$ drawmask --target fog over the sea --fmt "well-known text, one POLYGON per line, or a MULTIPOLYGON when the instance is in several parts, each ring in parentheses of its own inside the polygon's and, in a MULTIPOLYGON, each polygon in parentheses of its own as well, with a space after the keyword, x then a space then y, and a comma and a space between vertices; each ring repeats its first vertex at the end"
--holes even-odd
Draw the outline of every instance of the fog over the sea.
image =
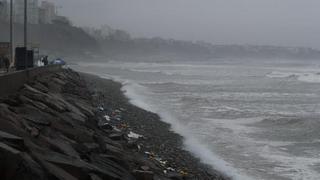
POLYGON ((149 37, 160 36, 166 38, 172 38, 186 40, 202 40, 214 43, 225 44, 260 44, 273 45, 296 46, 307 46, 320 48, 320 1, 318 0, 51 0, 64 7, 60 10, 61 14, 69 16, 76 25, 87 26, 94 26, 98 27, 102 24, 108 24, 115 28, 123 29, 128 31, 135 37, 149 37))

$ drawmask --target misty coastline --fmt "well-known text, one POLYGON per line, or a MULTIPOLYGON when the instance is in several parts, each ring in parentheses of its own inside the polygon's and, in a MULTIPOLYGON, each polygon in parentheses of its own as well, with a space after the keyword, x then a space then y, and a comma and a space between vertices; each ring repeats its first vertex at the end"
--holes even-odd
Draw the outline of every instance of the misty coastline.
MULTIPOLYGON (((218 61, 221 59, 255 59, 259 60, 278 59, 315 60, 320 58, 320 50, 307 47, 292 47, 265 45, 255 45, 227 44, 226 45, 214 44, 201 41, 186 41, 170 39, 166 39, 158 37, 152 38, 135 38, 131 37, 130 33, 123 30, 115 29, 109 26, 103 27, 100 29, 82 27, 78 27, 71 24, 59 23, 45 24, 30 25, 29 29, 29 33, 31 45, 40 48, 40 54, 47 54, 53 57, 65 57, 71 60, 78 61, 74 59, 87 59, 88 63, 93 59, 100 61, 104 61, 108 59, 120 61, 143 61, 147 62, 158 61, 209 61, 207 60, 218 61)), ((0 20, 0 41, 9 41, 9 23, 0 20)), ((20 24, 15 24, 15 43, 20 46, 23 41, 23 26, 20 24)))

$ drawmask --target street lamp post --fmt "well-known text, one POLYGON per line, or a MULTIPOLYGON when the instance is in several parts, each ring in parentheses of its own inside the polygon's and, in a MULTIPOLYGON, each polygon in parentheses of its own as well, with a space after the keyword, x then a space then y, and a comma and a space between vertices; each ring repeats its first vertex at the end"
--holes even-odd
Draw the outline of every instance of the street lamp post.
POLYGON ((28 63, 27 65, 28 59, 27 43, 27 30, 28 18, 27 13, 28 15, 27 10, 27 0, 24 0, 24 39, 25 55, 25 69, 29 68, 28 67, 28 63))
POLYGON ((13 23, 13 0, 10 0, 10 51, 11 63, 14 62, 14 35, 13 28, 14 30, 13 23))

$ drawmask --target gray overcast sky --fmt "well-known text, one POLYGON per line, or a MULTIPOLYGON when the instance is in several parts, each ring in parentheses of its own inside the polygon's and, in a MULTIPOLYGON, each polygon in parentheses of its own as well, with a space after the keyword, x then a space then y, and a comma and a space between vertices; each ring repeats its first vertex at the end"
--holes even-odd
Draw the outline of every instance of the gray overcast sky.
POLYGON ((320 48, 320 0, 51 0, 64 7, 59 10, 61 14, 69 16, 76 25, 97 26, 104 24, 129 31, 134 37, 149 37, 158 36, 166 38, 171 38, 187 40, 203 40, 209 42, 221 44, 257 44, 276 45, 299 46, 307 46, 320 48))

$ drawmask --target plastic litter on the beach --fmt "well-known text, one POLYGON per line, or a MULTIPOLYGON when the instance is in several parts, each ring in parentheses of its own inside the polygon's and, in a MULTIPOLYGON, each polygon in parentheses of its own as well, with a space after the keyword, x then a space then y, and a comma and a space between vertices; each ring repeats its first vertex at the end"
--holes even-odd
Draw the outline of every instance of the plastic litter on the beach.
POLYGON ((110 121, 110 116, 106 115, 103 117, 108 121, 110 121))
POLYGON ((188 172, 181 170, 179 173, 183 176, 188 176, 188 172))
POLYGON ((116 127, 113 127, 114 130, 118 132, 123 132, 121 130, 116 127))
POLYGON ((120 124, 119 123, 116 127, 119 129, 126 129, 130 126, 128 124, 124 123, 120 124))
POLYGON ((113 118, 114 119, 118 121, 121 121, 121 116, 119 115, 114 115, 113 118))
POLYGON ((138 134, 131 131, 130 132, 128 135, 129 138, 139 139, 140 138, 144 136, 138 134))
POLYGON ((161 159, 163 158, 158 157, 154 159, 156 160, 163 166, 165 166, 167 163, 167 161, 163 160, 161 159))
POLYGON ((104 109, 101 105, 100 107, 99 105, 98 110, 103 111, 104 111, 104 109))
POLYGON ((170 167, 168 167, 167 170, 170 171, 174 172, 176 170, 174 168, 170 167))
POLYGON ((98 122, 98 126, 101 126, 99 127, 103 126, 108 125, 108 122, 104 121, 105 120, 101 120, 98 122))
POLYGON ((152 152, 150 152, 146 151, 145 154, 147 154, 147 155, 155 157, 155 154, 152 152))

